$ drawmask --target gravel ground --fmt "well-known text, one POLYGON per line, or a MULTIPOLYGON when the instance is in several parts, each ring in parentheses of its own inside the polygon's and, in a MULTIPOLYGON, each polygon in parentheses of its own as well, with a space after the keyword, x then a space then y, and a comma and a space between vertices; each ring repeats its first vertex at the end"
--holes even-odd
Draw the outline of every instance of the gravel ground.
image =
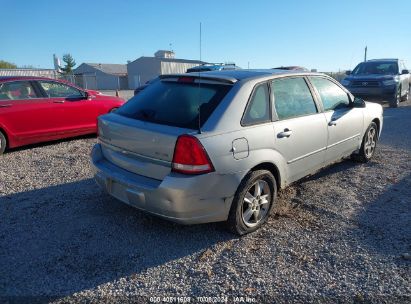
POLYGON ((253 234, 238 238, 226 232, 222 223, 190 226, 180 226, 145 214, 113 199, 101 192, 92 179, 89 163, 89 152, 96 139, 88 137, 14 150, 0 157, 0 301, 32 302, 125 301, 136 301, 163 300, 176 303, 189 299, 161 297, 191 296, 191 302, 223 300, 235 301, 234 296, 249 297, 252 301, 301 302, 365 302, 400 303, 411 302, 411 105, 407 103, 398 109, 386 109, 383 135, 375 158, 369 164, 360 164, 347 160, 329 167, 281 191, 276 211, 263 228, 253 234), (194 298, 198 296, 223 298, 194 298))

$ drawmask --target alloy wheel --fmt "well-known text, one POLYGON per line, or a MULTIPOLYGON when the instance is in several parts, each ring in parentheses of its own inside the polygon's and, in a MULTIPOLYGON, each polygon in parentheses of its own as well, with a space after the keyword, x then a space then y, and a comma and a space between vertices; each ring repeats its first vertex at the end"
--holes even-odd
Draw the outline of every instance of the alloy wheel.
POLYGON ((399 88, 396 95, 395 99, 396 105, 400 105, 399 104, 401 100, 401 88, 399 88))
POLYGON ((244 197, 242 208, 242 217, 244 224, 248 227, 253 227, 259 224, 266 216, 269 210, 270 205, 272 198, 271 190, 267 182, 261 179, 255 182, 247 191, 244 197))
POLYGON ((364 151, 367 158, 371 158, 374 153, 376 145, 377 139, 377 133, 375 128, 373 127, 371 127, 368 131, 366 141, 364 145, 364 151))

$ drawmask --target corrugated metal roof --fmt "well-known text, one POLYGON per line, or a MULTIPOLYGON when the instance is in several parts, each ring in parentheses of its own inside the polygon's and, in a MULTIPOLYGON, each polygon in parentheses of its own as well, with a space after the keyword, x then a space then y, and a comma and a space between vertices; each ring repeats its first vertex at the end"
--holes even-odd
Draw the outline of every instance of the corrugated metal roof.
POLYGON ((109 74, 120 75, 126 75, 127 73, 127 65, 125 64, 111 64, 93 63, 83 63, 85 64, 93 67, 100 70, 105 73, 109 74))
POLYGON ((185 63, 189 63, 198 65, 207 63, 202 61, 196 60, 180 59, 172 58, 168 58, 150 57, 142 56, 135 60, 127 64, 131 64, 142 59, 148 59, 155 60, 163 62, 168 62, 185 63))
POLYGON ((56 78, 57 72, 56 70, 52 69, 0 69, 0 76, 26 76, 41 77, 56 78))

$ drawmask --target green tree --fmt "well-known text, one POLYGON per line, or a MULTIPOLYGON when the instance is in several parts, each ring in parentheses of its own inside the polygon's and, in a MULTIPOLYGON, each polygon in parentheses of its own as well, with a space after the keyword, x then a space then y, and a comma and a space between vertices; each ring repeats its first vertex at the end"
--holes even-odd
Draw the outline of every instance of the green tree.
POLYGON ((73 67, 77 64, 71 55, 72 54, 64 54, 62 59, 65 64, 66 65, 62 68, 60 69, 62 70, 64 74, 72 74, 73 67))
POLYGON ((0 68, 3 69, 16 69, 17 67, 18 66, 14 64, 6 61, 0 60, 0 68))

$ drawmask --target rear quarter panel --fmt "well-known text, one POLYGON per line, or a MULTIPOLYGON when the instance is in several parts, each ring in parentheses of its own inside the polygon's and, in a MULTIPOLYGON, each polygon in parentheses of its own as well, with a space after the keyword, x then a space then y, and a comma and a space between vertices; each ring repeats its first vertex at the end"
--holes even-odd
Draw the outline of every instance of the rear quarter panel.
POLYGON ((263 163, 270 163, 276 166, 281 177, 281 188, 287 184, 289 175, 284 157, 274 149, 274 132, 272 122, 246 127, 241 126, 241 121, 243 114, 251 93, 256 84, 266 81, 272 77, 267 78, 236 83, 207 121, 202 130, 202 134, 197 135, 204 146, 217 172, 224 174, 237 174, 242 178, 254 167, 263 163), (233 142, 240 139, 243 143, 246 140, 248 148, 248 153, 243 153, 246 151, 233 151, 233 142), (234 157, 234 153, 241 153, 243 157, 234 157))
POLYGON ((251 169, 263 163, 269 163, 276 166, 281 177, 281 187, 285 186, 288 182, 288 178, 289 174, 284 157, 274 149, 273 127, 271 122, 253 127, 249 127, 238 131, 205 137, 200 138, 201 142, 205 148, 216 171, 221 174, 235 174, 239 176, 239 183, 251 169), (248 151, 233 151, 233 143, 239 139, 246 139, 248 151), (242 157, 235 158, 234 153, 242 154, 242 157))

